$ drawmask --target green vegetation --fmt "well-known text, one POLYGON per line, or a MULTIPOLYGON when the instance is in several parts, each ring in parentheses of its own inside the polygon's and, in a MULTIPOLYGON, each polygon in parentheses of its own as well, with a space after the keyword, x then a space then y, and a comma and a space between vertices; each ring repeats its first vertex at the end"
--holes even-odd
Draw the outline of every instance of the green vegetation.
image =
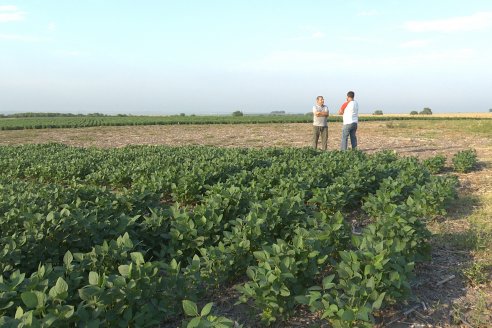
POLYGON ((418 115, 418 112, 416 111, 412 111, 411 110, 410 115, 418 115))
POLYGON ((213 306, 213 303, 207 303, 199 313, 196 303, 188 300, 183 300, 182 304, 185 315, 193 318, 188 321, 184 321, 182 327, 185 328, 229 328, 227 327, 236 328, 241 328, 243 325, 236 325, 233 321, 228 319, 224 317, 218 317, 210 314, 211 310, 213 306))
POLYGON ((304 304, 313 311, 323 313, 323 318, 336 325, 367 326, 375 323, 374 312, 388 304, 408 297, 414 264, 429 257, 429 232, 421 219, 444 213, 446 205, 455 195, 456 179, 451 176, 434 176, 414 157, 399 158, 392 151, 367 154, 358 151, 342 152, 320 152, 310 149, 230 149, 210 147, 178 147, 134 146, 116 149, 78 148, 55 144, 0 147, 0 325, 24 325, 157 326, 161 322, 178 320, 184 313, 195 318, 183 323, 200 322, 205 326, 221 320, 226 324, 228 319, 209 315, 212 304, 207 304, 199 313, 195 304, 209 298, 215 290, 229 286, 239 279, 246 281, 237 287, 241 294, 240 301, 253 304, 265 325, 292 316, 297 305, 304 304), (371 219, 360 234, 352 234, 352 228, 345 218, 349 214, 371 219))
POLYGON ((375 110, 373 113, 373 115, 383 115, 383 111, 381 110, 375 110))
POLYGON ((237 117, 243 116, 243 112, 238 110, 239 111, 234 111, 232 114, 232 116, 237 117))
POLYGON ((443 155, 436 155, 436 156, 426 159, 423 161, 423 165, 427 167, 431 173, 436 174, 441 173, 443 170, 445 166, 446 162, 446 157, 443 155))
MULTIPOLYGON (((157 125, 194 124, 256 124, 279 123, 312 123, 312 113, 296 115, 251 115, 235 116, 231 115, 215 116, 206 116, 186 115, 182 112, 180 115, 168 116, 85 116, 81 117, 77 116, 45 117, 33 117, 5 118, 0 118, 0 130, 40 129, 61 128, 77 128, 101 126, 124 126, 157 125)), ((359 121, 379 121, 424 120, 441 121, 445 120, 456 121, 466 120, 475 121, 492 121, 490 118, 480 118, 482 119, 459 117, 453 118, 433 117, 429 115, 420 116, 400 116, 402 117, 375 115, 377 116, 360 116, 359 121)), ((342 117, 337 115, 328 117, 329 122, 342 122, 342 117)))
POLYGON ((453 156, 452 160, 453 166, 455 171, 463 173, 469 172, 473 170, 476 166, 477 164, 477 158, 476 151, 473 149, 470 149, 466 150, 460 151, 453 156))

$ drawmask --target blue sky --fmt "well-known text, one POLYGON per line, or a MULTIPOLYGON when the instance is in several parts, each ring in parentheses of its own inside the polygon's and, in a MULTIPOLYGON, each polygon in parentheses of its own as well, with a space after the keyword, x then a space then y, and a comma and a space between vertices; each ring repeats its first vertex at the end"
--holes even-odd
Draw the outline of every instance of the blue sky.
POLYGON ((39 112, 162 114, 227 114, 239 109, 247 114, 284 110, 289 113, 305 113, 310 111, 316 96, 323 95, 330 109, 335 110, 343 103, 347 90, 354 90, 362 112, 407 113, 430 106, 434 113, 459 112, 488 112, 492 103, 492 0, 364 1, 287 1, 265 0, 235 1, 156 1, 98 0, 68 1, 40 0, 8 1, 0 0, 0 113, 39 112))

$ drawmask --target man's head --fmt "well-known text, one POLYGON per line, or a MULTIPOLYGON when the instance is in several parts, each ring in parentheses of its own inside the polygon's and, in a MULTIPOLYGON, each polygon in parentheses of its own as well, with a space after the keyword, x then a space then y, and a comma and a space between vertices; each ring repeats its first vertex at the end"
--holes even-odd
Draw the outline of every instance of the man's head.
POLYGON ((321 106, 322 105, 324 104, 324 100, 323 96, 318 96, 316 99, 317 104, 321 106))
POLYGON ((354 99, 354 95, 355 95, 353 91, 349 91, 347 94, 347 98, 350 98, 352 101, 354 99))

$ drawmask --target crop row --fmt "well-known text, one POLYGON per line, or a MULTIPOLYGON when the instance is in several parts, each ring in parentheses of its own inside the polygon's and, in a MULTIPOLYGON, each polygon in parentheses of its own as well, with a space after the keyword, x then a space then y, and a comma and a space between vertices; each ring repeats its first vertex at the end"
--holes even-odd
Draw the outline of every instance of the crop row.
POLYGON ((182 300, 204 302, 219 288, 228 287, 239 279, 245 281, 236 288, 242 293, 239 301, 251 303, 265 324, 288 318, 301 303, 314 311, 322 311, 325 318, 334 324, 345 325, 372 324, 374 311, 384 305, 407 296, 415 262, 428 257, 428 233, 422 220, 444 212, 445 205, 454 195, 456 181, 453 177, 432 175, 415 157, 400 158, 390 151, 370 155, 360 152, 317 152, 311 149, 226 149, 211 147, 178 147, 134 146, 117 149, 76 148, 55 144, 0 147, 0 324, 60 326, 74 323, 98 326, 154 326, 161 322, 178 320, 183 316, 182 300), (353 235, 349 218, 368 221, 361 235, 353 235))
MULTIPOLYGON (((249 115, 240 117, 228 116, 116 116, 48 117, 26 117, 6 118, 0 119, 0 130, 44 129, 61 128, 77 128, 101 126, 127 126, 150 125, 200 124, 254 124, 277 123, 312 123, 312 115, 249 115)), ((439 117, 425 116, 421 117, 409 116, 361 116, 359 121, 384 121, 407 120, 462 120, 471 119, 476 120, 476 118, 458 117, 439 117)), ((341 116, 332 116, 327 119, 331 122, 342 122, 341 116)))

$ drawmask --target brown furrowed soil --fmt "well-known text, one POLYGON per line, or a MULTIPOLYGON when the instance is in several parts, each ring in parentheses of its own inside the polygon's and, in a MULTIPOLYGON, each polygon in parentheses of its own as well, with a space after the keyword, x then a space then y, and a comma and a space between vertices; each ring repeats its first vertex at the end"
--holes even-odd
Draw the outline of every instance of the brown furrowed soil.
MULTIPOLYGON (((460 180, 459 197, 448 211, 448 215, 433 220, 427 225, 434 235, 431 241, 433 248, 431 261, 421 264, 417 268, 418 279, 413 285, 413 295, 406 303, 397 304, 378 314, 378 326, 399 327, 490 327, 492 322, 492 255, 490 251, 492 236, 492 120, 476 120, 456 121, 407 121, 361 122, 357 132, 360 150, 370 153, 391 148, 403 156, 416 156, 422 159, 438 155, 446 155, 448 172, 452 174, 452 158, 458 151, 471 148, 476 149, 480 167, 468 174, 457 174, 460 180)), ((225 147, 311 147, 312 129, 311 124, 244 124, 240 125, 191 125, 96 127, 90 128, 0 131, 0 145, 55 142, 82 147, 123 147, 127 145, 209 145, 225 147)), ((231 289, 224 292, 218 304, 223 310, 223 314, 244 322, 246 327, 256 326, 251 315, 238 313, 233 306, 235 293, 231 289)), ((288 322, 276 326, 280 327, 326 327, 315 316, 300 308, 299 314, 288 322)), ((329 123, 329 150, 335 150, 339 148, 342 123, 329 123)))

